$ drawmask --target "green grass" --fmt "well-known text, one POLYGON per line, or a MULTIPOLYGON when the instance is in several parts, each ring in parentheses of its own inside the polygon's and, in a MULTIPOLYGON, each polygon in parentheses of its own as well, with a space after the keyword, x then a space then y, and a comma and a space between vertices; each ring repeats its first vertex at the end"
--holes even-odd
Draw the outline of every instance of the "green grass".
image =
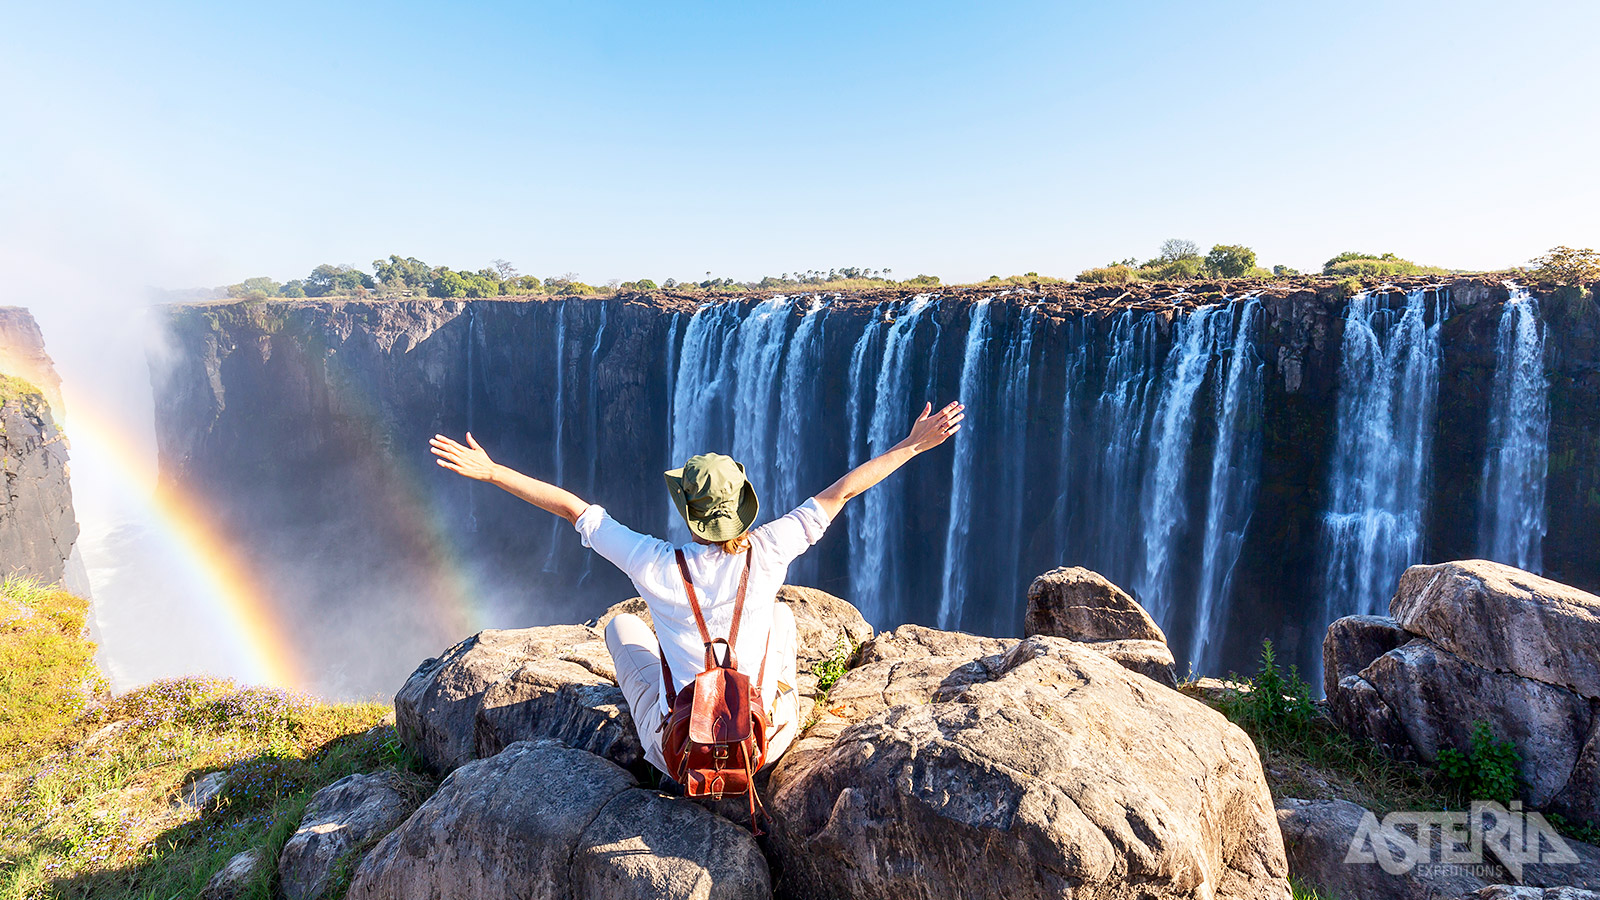
MULTIPOLYGON (((1279 668, 1271 642, 1265 640, 1258 671, 1248 679, 1232 677, 1233 688, 1210 703, 1241 727, 1255 741, 1274 798, 1342 799, 1354 802, 1381 816, 1395 810, 1436 810, 1454 807, 1452 787, 1434 769, 1417 763, 1389 758, 1368 744, 1350 737, 1322 714, 1310 696, 1310 689, 1291 665, 1286 672, 1279 668)), ((1186 693, 1204 699, 1192 686, 1186 693)))
POLYGON ((818 678, 817 691, 819 705, 824 703, 828 693, 834 685, 850 669, 850 664, 855 657, 860 645, 850 639, 847 635, 841 634, 835 643, 829 656, 813 664, 810 672, 818 678))
POLYGON ((1295 876, 1291 875, 1289 879, 1292 893, 1292 900, 1340 900, 1335 895, 1319 888, 1295 876))
POLYGON ((21 401, 26 403, 43 402, 42 390, 27 380, 11 375, 0 374, 0 406, 15 401, 21 401))
MULTIPOLYGON (((238 852, 261 846, 274 861, 314 791, 351 773, 400 770, 420 800, 435 785, 400 745, 384 704, 325 704, 299 694, 200 677, 160 681, 116 697, 92 696, 81 688, 92 672, 92 645, 81 636, 86 604, 66 592, 12 579, 4 584, 7 625, 1 631, 0 701, 10 762, 0 773, 0 900, 109 897, 160 900, 194 897, 210 877, 238 852), (218 799, 202 810, 175 802, 185 787, 206 774, 227 771, 227 784, 218 799)), ((246 896, 269 900, 275 887, 270 866, 246 896)))

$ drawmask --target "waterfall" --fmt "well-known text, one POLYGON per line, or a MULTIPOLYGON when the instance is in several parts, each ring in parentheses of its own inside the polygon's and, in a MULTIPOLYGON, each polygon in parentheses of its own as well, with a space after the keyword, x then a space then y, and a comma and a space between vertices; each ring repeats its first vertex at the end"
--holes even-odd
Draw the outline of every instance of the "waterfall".
POLYGON ((801 480, 801 461, 805 457, 807 429, 807 411, 811 409, 816 390, 817 374, 822 364, 821 349, 822 324, 827 304, 819 298, 813 297, 790 340, 782 376, 776 455, 777 483, 775 491, 775 514, 781 515, 799 505, 805 498, 806 489, 801 480))
POLYGON ((1434 289, 1418 289, 1405 294, 1403 307, 1395 309, 1389 292, 1363 293, 1350 300, 1345 317, 1327 511, 1324 517, 1325 562, 1323 628, 1334 618, 1357 613, 1377 614, 1384 606, 1405 567, 1420 562, 1440 363, 1439 325, 1445 314, 1444 301, 1434 289))
MULTIPOLYGON (((1000 435, 1002 452, 998 460, 1000 468, 996 495, 1004 498, 1009 509, 999 550, 1006 564, 996 582, 1004 596, 1024 597, 1028 585, 1021 570, 1024 549, 1022 540, 1027 486, 1025 466, 1028 446, 1029 393, 1032 350, 1038 303, 1029 305, 1008 340, 1000 371, 1001 394, 996 405, 1001 421, 1000 435)), ((1012 633, 1016 610, 1011 605, 997 602, 989 604, 990 615, 987 633, 996 634, 1012 633)), ((1027 573, 1027 579, 1038 573, 1027 573)))
POLYGON ((1158 381, 1160 345, 1159 314, 1129 309, 1117 314, 1113 323, 1102 391, 1097 398, 1090 427, 1101 448, 1093 461, 1097 469, 1091 474, 1095 492, 1089 521, 1093 534, 1091 555, 1097 570, 1119 584, 1130 584, 1141 566, 1134 552, 1138 538, 1127 531, 1131 523, 1138 522, 1151 388, 1158 381))
MULTIPOLYGON (((889 479, 863 495, 858 505, 851 510, 852 539, 849 549, 849 573, 858 608, 869 622, 882 623, 887 612, 884 598, 899 598, 900 552, 904 498, 904 479, 889 479)), ((905 436, 912 420, 910 373, 911 343, 923 313, 933 305, 933 297, 922 293, 908 301, 885 331, 879 367, 874 383, 872 413, 866 427, 866 458, 871 458, 884 453, 905 436)), ((865 387, 859 381, 852 388, 865 387)))
POLYGON ((1073 458, 1074 437, 1078 424, 1076 415, 1077 401, 1085 381, 1089 363, 1092 333, 1086 316, 1070 320, 1064 327, 1067 333, 1064 350, 1067 355, 1063 369, 1060 435, 1057 450, 1057 495, 1054 508, 1055 517, 1054 528, 1058 546, 1065 547, 1073 524, 1071 499, 1075 466, 1073 458))
MULTIPOLYGON (((551 411, 552 424, 551 428, 553 451, 553 483, 558 485, 565 484, 563 449, 565 385, 564 381, 565 365, 566 300, 556 303, 557 324, 553 357, 555 366, 555 388, 551 411)), ((560 517, 553 517, 547 558, 542 571, 548 573, 556 572, 559 568, 557 554, 564 522, 560 517)))
POLYGON ((763 499, 762 508, 767 517, 784 514, 772 505, 777 478, 773 470, 775 397, 785 344, 786 329, 792 308, 792 301, 782 296, 756 303, 739 326, 737 334, 738 347, 734 371, 731 456, 745 465, 747 477, 763 499))
POLYGON ((1545 499, 1549 449, 1548 444, 1549 416, 1548 383, 1544 370, 1544 340, 1538 323, 1538 303, 1526 290, 1507 284, 1511 292, 1500 317, 1496 345, 1496 367, 1493 381, 1480 500, 1480 552, 1483 557, 1538 573, 1543 569, 1542 546, 1547 527, 1545 499))
MULTIPOLYGON (((469 303, 464 305, 467 318, 466 353, 466 431, 470 434, 475 426, 475 345, 481 338, 481 331, 478 325, 474 307, 469 303)), ((476 480, 466 478, 466 485, 468 526, 471 533, 476 533, 479 529, 476 502, 476 480)))
POLYGON ((977 426, 984 416, 979 398, 983 395, 987 345, 991 326, 989 314, 990 297, 973 302, 963 356, 959 398, 974 407, 973 412, 963 423, 962 431, 953 441, 949 518, 944 551, 944 569, 937 627, 947 630, 959 628, 963 618, 968 583, 966 562, 969 539, 975 446, 979 435, 977 426))
POLYGON ((672 433, 670 458, 672 467, 680 466, 688 457, 713 450, 719 436, 715 434, 719 400, 726 392, 733 376, 724 364, 731 340, 737 335, 739 321, 736 303, 704 304, 696 310, 686 327, 679 356, 672 398, 672 433))
MULTIPOLYGON (((674 311, 668 329, 664 357, 666 361, 664 375, 665 393, 669 406, 666 431, 661 444, 666 454, 662 459, 661 465, 663 472, 681 465, 682 460, 676 460, 672 455, 675 451, 673 436, 674 418, 670 413, 676 397, 676 380, 680 347, 679 341, 682 328, 682 314, 674 311)), ((678 518, 675 506, 669 496, 665 497, 663 526, 659 534, 670 535, 678 518)))
MULTIPOLYGON (((597 375, 598 359, 607 324, 607 305, 602 301, 599 305, 599 321, 588 357, 586 395, 586 420, 588 436, 587 450, 588 462, 587 478, 585 486, 585 496, 597 496, 597 472, 599 440, 599 399, 597 375)), ((586 582, 592 572, 595 553, 583 554, 585 562, 584 570, 579 579, 580 585, 586 582)))
MULTIPOLYGON (((1238 320, 1228 352, 1227 374, 1217 390, 1216 415, 1217 436, 1213 454, 1201 556, 1201 569, 1194 617, 1195 623, 1189 659, 1192 668, 1203 673, 1219 668, 1220 637, 1227 627, 1227 604, 1231 594, 1233 572, 1240 555, 1259 483, 1262 442, 1261 421, 1265 366, 1255 351, 1254 338, 1260 314, 1260 301, 1252 297, 1235 306, 1238 320)), ((1227 340, 1226 333, 1218 334, 1219 345, 1227 340)))
POLYGON ((1173 610, 1172 564, 1178 553, 1186 518, 1187 500, 1186 489, 1197 399, 1215 349, 1210 320, 1226 307, 1208 306, 1195 310, 1178 323, 1173 349, 1169 352, 1163 386, 1151 427, 1154 458, 1145 481, 1141 504, 1143 563, 1133 584, 1135 594, 1164 629, 1170 629, 1173 610))

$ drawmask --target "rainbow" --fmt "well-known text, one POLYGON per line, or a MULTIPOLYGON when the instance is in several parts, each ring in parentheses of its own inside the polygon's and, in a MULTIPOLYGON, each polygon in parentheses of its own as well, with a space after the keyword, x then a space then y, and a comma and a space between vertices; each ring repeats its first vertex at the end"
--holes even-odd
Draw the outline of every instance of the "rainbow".
POLYGON ((160 535, 193 579, 213 600, 224 632, 220 637, 229 643, 242 680, 295 690, 305 685, 301 664, 274 611, 268 595, 253 572, 206 513, 203 505, 176 484, 156 484, 144 451, 107 417, 96 413, 88 399, 75 395, 65 425, 69 440, 88 445, 109 464, 134 497, 146 506, 160 535))

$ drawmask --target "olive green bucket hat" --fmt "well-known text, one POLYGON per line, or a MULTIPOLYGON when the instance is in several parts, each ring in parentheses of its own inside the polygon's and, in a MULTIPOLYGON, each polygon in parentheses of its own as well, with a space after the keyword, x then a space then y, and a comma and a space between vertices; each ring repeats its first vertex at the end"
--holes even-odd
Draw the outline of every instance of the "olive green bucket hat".
POLYGON ((700 538, 713 542, 722 542, 739 537, 753 525, 759 509, 759 503, 753 487, 747 479, 743 465, 724 455, 712 453, 691 457, 681 468, 665 472, 665 478, 674 503, 691 531, 700 538))

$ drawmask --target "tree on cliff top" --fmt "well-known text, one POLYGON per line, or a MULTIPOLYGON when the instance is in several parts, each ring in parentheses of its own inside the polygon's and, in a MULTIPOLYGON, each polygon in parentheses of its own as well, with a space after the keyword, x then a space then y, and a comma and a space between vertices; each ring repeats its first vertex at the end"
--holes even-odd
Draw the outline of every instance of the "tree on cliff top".
POLYGON ((1214 245, 1206 259, 1206 269, 1224 278, 1239 278, 1248 275, 1256 265, 1256 254, 1253 249, 1240 245, 1214 245))
POLYGON ((352 293, 358 289, 369 290, 375 288, 376 284, 371 277, 346 265, 323 264, 316 267, 304 281, 304 289, 307 296, 316 297, 352 293))
POLYGON ((1600 282, 1600 253, 1590 248, 1577 249, 1565 246, 1558 246, 1531 261, 1535 267, 1531 274, 1533 279, 1542 283, 1579 286, 1600 282))

